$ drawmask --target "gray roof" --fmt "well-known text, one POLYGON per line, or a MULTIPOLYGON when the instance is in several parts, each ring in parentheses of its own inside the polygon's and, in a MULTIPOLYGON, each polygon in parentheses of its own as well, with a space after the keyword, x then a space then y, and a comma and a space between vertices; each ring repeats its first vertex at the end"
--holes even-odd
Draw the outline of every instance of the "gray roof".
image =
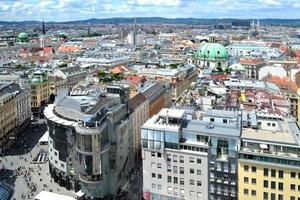
POLYGON ((241 131, 240 127, 224 124, 213 124, 209 122, 197 120, 192 120, 188 123, 187 128, 183 128, 182 132, 198 133, 204 135, 220 137, 240 137, 241 133, 241 131))

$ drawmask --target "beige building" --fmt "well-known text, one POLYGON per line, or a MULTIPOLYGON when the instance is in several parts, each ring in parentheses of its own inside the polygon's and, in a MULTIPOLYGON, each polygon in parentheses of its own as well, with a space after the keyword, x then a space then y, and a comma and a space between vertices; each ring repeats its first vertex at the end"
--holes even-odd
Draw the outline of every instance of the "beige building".
POLYGON ((140 134, 141 130, 141 126, 148 120, 149 116, 149 102, 145 96, 141 93, 138 94, 129 100, 129 105, 130 109, 132 112, 132 116, 131 114, 133 126, 133 147, 135 156, 135 160, 138 161, 141 156, 141 136, 140 134))
POLYGON ((18 133, 26 127, 30 122, 31 111, 30 110, 30 92, 26 90, 22 90, 18 84, 12 83, 0 84, 0 114, 1 112, 0 119, 0 153, 5 149, 7 149, 10 145, 12 140, 16 137, 18 133))
POLYGON ((50 82, 47 74, 43 72, 38 71, 34 73, 31 79, 31 103, 32 113, 35 115, 37 115, 41 113, 42 111, 42 107, 48 102, 50 95, 50 82))

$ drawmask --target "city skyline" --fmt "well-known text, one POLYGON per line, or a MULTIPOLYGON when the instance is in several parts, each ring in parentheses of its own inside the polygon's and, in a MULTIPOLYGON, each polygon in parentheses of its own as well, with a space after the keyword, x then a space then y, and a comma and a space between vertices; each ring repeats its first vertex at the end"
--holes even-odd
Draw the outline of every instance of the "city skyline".
POLYGON ((296 19, 300 18, 300 3, 296 0, 290 0, 286 1, 280 0, 269 0, 265 1, 261 0, 250 1, 240 0, 232 2, 228 0, 201 0, 197 1, 193 0, 174 0, 170 1, 156 0, 116 0, 112 2, 107 0, 95 0, 84 2, 77 0, 48 0, 44 1, 28 0, 21 1, 9 0, 1 0, 0 9, 1 21, 26 21, 31 20, 44 21, 70 21, 83 20, 93 18, 101 19, 118 17, 122 18, 141 17, 154 17, 177 18, 220 18, 257 19, 269 18, 280 19, 296 19))

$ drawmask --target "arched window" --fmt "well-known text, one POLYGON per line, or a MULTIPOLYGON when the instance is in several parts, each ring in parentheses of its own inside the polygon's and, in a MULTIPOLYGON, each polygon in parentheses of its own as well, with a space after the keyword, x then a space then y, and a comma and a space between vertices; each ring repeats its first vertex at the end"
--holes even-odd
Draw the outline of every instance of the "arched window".
POLYGON ((218 62, 218 67, 221 67, 222 66, 221 62, 218 62))

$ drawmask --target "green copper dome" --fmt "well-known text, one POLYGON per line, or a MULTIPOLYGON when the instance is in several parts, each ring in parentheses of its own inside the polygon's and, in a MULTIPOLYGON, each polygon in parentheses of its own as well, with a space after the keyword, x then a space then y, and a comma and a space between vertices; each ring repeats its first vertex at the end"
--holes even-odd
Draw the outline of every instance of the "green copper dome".
POLYGON ((230 69, 233 71, 244 71, 245 69, 246 68, 242 65, 238 63, 237 63, 230 65, 229 68, 230 69))
POLYGON ((207 43, 198 49, 195 55, 195 56, 197 59, 206 60, 228 60, 228 53, 224 46, 221 45, 217 43, 207 43))
POLYGON ((21 32, 18 36, 18 40, 21 42, 28 42, 29 40, 28 34, 24 32, 21 32))

